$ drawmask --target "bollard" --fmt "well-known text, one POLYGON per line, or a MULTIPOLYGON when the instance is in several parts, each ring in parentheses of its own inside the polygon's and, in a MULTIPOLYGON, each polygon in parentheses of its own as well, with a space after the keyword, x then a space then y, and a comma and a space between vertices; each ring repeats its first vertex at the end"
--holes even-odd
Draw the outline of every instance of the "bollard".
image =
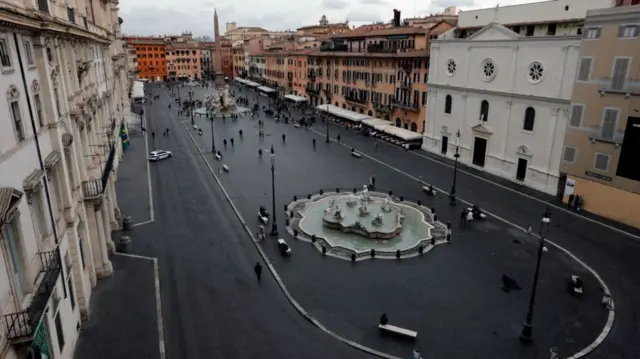
POLYGON ((356 261, 356 257, 355 253, 352 253, 350 257, 351 257, 351 261, 354 262, 356 261))
POLYGON ((132 250, 131 246, 132 248, 131 238, 128 236, 123 236, 120 238, 119 245, 119 252, 122 253, 131 253, 132 250))
POLYGON ((401 255, 401 251, 399 249, 397 250, 396 251, 396 258, 399 259, 400 259, 401 255))
POLYGON ((375 257, 376 253, 375 249, 372 248, 370 251, 370 257, 373 258, 375 257))
POLYGON ((123 220, 123 229, 124 231, 128 231, 131 230, 133 222, 131 216, 125 216, 123 220))

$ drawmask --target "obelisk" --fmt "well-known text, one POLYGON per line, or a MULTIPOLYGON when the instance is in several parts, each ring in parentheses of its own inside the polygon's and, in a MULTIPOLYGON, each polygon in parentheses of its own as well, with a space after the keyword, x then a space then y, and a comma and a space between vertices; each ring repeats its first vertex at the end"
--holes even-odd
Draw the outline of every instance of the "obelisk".
POLYGON ((222 61, 221 41, 219 33, 219 26, 218 19, 217 10, 214 9, 214 35, 215 43, 214 50, 215 52, 214 57, 214 61, 215 85, 216 88, 222 88, 225 84, 224 75, 222 71, 222 61))

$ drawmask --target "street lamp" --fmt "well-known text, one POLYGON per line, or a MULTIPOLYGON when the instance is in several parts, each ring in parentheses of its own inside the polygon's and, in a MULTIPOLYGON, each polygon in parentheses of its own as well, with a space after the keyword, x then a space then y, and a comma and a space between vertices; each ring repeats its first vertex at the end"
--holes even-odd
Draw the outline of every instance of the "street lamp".
POLYGON ((209 118, 211 126, 211 132, 212 150, 211 148, 212 153, 216 153, 215 141, 214 136, 214 119, 215 117, 210 113, 212 112, 208 112, 208 114, 207 114, 209 118))
POLYGON ((330 143, 329 130, 329 105, 331 101, 331 95, 329 91, 330 90, 325 89, 325 97, 327 101, 326 120, 325 119, 326 125, 326 139, 325 141, 327 144, 330 143))
POLYGON ((454 171, 452 187, 450 193, 449 197, 450 201, 450 205, 455 205, 456 203, 456 189, 457 169, 458 159, 460 156, 459 151, 459 147, 461 135, 460 130, 458 130, 456 134, 456 151, 454 155, 455 160, 454 161, 454 171))
POLYGON ((539 243, 536 267, 534 277, 533 285, 530 298, 525 322, 521 333, 519 337, 520 341, 524 343, 530 343, 532 340, 532 322, 534 309, 534 305, 537 287, 542 254, 544 250, 545 239, 548 234, 550 226, 550 213, 548 205, 541 220, 539 234, 539 243))
POLYGON ((272 225, 270 235, 276 237, 274 236, 278 236, 277 222, 276 217, 275 193, 275 154, 273 145, 272 144, 270 151, 271 164, 272 184, 272 225))
POLYGON ((190 107, 191 121, 191 125, 193 125, 195 124, 193 114, 194 111, 193 110, 194 106, 193 105, 192 94, 193 96, 193 91, 189 90, 191 91, 188 91, 190 102, 190 107))

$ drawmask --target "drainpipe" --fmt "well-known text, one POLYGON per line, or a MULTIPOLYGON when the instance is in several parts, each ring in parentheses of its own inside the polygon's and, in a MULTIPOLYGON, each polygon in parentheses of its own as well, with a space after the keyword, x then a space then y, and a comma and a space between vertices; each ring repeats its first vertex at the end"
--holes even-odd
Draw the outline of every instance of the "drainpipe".
POLYGON ((50 191, 46 177, 46 171, 42 155, 39 138, 33 112, 32 105, 25 73, 24 65, 22 61, 21 47, 18 40, 17 33, 13 33, 14 42, 17 54, 21 77, 24 90, 26 97, 28 111, 32 129, 34 136, 40 169, 45 173, 44 187, 45 191, 45 196, 47 200, 47 206, 55 242, 56 246, 56 251, 61 268, 60 269, 61 273, 63 276, 62 284, 64 293, 66 299, 67 293, 66 284, 64 280, 64 274, 62 268, 62 259, 58 244, 59 244, 59 239, 57 231, 57 224, 56 224, 51 202, 50 191))

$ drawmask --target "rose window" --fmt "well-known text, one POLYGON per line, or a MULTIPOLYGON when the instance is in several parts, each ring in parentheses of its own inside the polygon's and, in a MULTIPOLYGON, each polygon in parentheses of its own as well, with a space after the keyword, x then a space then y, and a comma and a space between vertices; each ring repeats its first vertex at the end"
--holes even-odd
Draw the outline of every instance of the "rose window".
POLYGON ((456 64, 455 60, 451 59, 449 59, 447 63, 447 71, 450 76, 456 73, 456 64))
POLYGON ((485 81, 489 81, 493 79, 495 77, 496 73, 496 67, 495 63, 491 60, 487 59, 483 62, 482 67, 482 76, 485 81))
POLYGON ((529 71, 528 76, 530 81, 536 83, 540 82, 543 78, 544 73, 544 69, 541 63, 537 62, 533 62, 529 67, 529 71))

